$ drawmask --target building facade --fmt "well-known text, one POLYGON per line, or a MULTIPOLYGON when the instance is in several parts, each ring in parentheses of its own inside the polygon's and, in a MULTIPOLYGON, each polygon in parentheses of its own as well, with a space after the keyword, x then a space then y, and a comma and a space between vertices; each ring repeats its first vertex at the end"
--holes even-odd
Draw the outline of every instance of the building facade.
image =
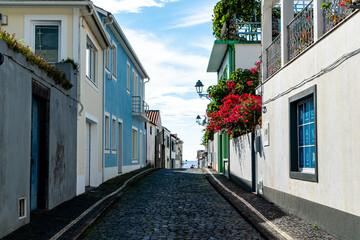
POLYGON ((115 18, 112 14, 97 7, 97 11, 105 29, 110 38, 111 47, 106 50, 104 54, 104 72, 105 76, 104 85, 104 102, 105 100, 103 133, 104 137, 104 181, 118 175, 118 174, 128 172, 145 166, 146 150, 146 132, 145 125, 147 120, 146 113, 148 106, 145 100, 145 83, 150 79, 132 47, 115 18))
POLYGON ((31 65, 22 54, 11 50, 4 41, 0 39, 0 52, 5 55, 4 62, 0 66, 0 91, 1 101, 0 114, 2 119, 0 123, 0 210, 0 238, 31 221, 31 213, 38 211, 51 209, 63 202, 73 198, 76 194, 76 188, 77 118, 77 79, 71 64, 57 64, 57 67, 66 73, 66 77, 73 86, 70 90, 65 90, 37 66, 31 65))
POLYGON ((357 184, 360 178, 360 166, 358 162, 359 149, 358 145, 360 133, 357 126, 359 121, 360 111, 353 103, 358 99, 356 91, 359 84, 360 41, 357 37, 360 33, 360 11, 350 7, 351 3, 340 5, 339 1, 333 1, 328 10, 321 9, 323 1, 319 0, 310 1, 308 5, 294 17, 294 2, 281 0, 281 33, 274 38, 272 31, 272 10, 275 6, 271 0, 264 0, 262 4, 262 39, 263 43, 262 54, 262 84, 259 88, 263 101, 262 130, 262 157, 258 162, 258 180, 263 186, 262 195, 266 198, 325 230, 341 239, 358 239, 360 235, 360 189, 357 184))

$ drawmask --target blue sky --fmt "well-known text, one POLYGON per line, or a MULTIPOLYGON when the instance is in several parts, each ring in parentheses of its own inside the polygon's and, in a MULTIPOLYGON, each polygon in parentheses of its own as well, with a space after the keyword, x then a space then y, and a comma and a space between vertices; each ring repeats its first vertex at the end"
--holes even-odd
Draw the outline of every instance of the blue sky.
POLYGON ((137 54, 150 77, 150 82, 146 83, 146 101, 152 109, 161 111, 162 125, 168 128, 172 133, 176 133, 184 142, 184 160, 191 160, 196 158, 196 151, 205 147, 200 146, 203 127, 196 124, 195 119, 197 115, 204 115, 208 102, 205 98, 200 99, 196 93, 194 86, 198 79, 202 80, 205 86, 216 84, 216 74, 206 72, 208 62, 214 40, 212 33, 211 17, 213 8, 218 0, 105 0, 93 0, 94 4, 113 13, 137 54))

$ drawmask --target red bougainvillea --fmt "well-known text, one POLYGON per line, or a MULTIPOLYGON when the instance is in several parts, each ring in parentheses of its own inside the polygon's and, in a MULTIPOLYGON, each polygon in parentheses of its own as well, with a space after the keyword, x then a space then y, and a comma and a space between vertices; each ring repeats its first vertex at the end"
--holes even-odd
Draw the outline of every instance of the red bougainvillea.
POLYGON ((223 99, 223 103, 220 107, 219 111, 207 114, 209 121, 207 126, 207 130, 212 130, 216 132, 221 131, 225 131, 232 135, 233 132, 244 133, 250 131, 259 123, 259 119, 261 115, 261 97, 252 95, 247 93, 241 95, 237 95, 231 94, 223 99))

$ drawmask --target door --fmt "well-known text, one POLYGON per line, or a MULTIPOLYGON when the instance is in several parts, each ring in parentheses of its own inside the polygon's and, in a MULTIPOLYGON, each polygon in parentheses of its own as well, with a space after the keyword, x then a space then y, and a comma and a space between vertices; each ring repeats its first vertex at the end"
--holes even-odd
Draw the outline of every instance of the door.
POLYGON ((30 207, 31 211, 37 209, 38 194, 39 176, 39 102, 35 99, 33 99, 32 104, 32 122, 31 145, 31 172, 30 179, 31 177, 30 196, 30 207))
POLYGON ((90 186, 90 168, 91 150, 91 124, 92 123, 86 122, 86 130, 85 149, 85 187, 90 186))
POLYGON ((120 122, 118 122, 118 173, 121 173, 122 171, 122 167, 123 163, 122 159, 123 155, 122 150, 123 152, 123 143, 122 145, 123 140, 122 127, 122 123, 120 122))

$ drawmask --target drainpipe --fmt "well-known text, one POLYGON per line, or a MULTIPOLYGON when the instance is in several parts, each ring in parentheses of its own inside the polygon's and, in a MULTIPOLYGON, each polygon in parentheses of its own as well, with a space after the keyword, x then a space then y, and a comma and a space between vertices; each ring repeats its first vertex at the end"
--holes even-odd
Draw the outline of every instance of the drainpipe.
MULTIPOLYGON (((235 51, 234 44, 229 44, 229 72, 230 76, 231 74, 235 69, 235 60, 234 62, 235 51)), ((228 134, 226 134, 228 139, 227 138, 228 144, 228 179, 230 180, 230 148, 230 135, 228 134)))

